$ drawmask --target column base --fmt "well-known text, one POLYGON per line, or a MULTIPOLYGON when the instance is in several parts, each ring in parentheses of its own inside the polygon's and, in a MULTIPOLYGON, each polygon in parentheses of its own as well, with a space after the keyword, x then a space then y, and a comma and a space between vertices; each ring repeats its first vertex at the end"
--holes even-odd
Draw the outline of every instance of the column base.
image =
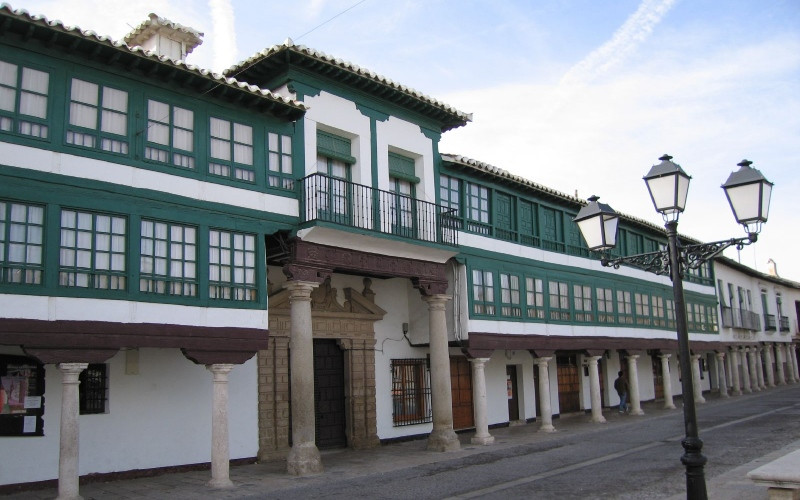
POLYGON ((315 444, 311 443, 312 444, 298 445, 292 447, 287 458, 287 471, 289 474, 299 476, 317 474, 323 472, 323 467, 319 451, 315 444))
POLYGON ((65 495, 58 495, 55 500, 83 500, 83 497, 78 494, 72 495, 73 494, 69 494, 65 495))
POLYGON ((458 437, 452 429, 442 429, 438 430, 433 430, 428 439, 427 450, 432 451, 446 452, 451 451, 456 451, 460 449, 460 442, 458 437))
POLYGON ((551 424, 542 424, 539 429, 540 432, 546 432, 551 433, 556 431, 555 427, 551 424))
POLYGON ((207 484, 210 488, 217 489, 231 489, 235 487, 234 483, 228 478, 218 478, 216 479, 211 479, 207 484))
POLYGON ((676 407, 674 403, 670 402, 666 403, 665 402, 664 409, 676 409, 676 407))
POLYGON ((591 421, 594 423, 605 423, 607 422, 603 415, 601 415, 597 417, 592 417, 591 421))
POLYGON ((641 415, 645 415, 645 412, 641 409, 633 409, 630 411, 630 415, 641 416, 641 415))
POLYGON ((471 444, 482 445, 489 445, 495 443, 495 437, 490 435, 486 436, 475 436, 470 439, 471 444))

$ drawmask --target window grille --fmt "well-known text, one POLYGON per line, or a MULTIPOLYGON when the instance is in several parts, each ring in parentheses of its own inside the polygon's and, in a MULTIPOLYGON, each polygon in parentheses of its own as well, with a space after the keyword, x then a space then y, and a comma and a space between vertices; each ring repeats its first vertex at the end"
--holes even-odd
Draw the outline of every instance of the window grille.
POLYGON ((80 414, 100 414, 105 413, 106 409, 107 393, 107 366, 104 364, 89 364, 87 368, 79 375, 79 406, 80 414))
POLYGON ((395 427, 432 422, 431 397, 430 374, 427 359, 396 359, 391 362, 392 378, 393 422, 395 427))

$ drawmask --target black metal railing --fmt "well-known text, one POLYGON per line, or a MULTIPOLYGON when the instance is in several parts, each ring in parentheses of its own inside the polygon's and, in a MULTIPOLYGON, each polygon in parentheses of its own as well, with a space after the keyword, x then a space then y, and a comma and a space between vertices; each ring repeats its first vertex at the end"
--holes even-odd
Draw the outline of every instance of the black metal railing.
POLYGON ((776 331, 777 329, 776 317, 772 314, 765 314, 765 330, 770 331, 776 331))
POLYGON ((790 331, 789 320, 790 319, 786 316, 780 316, 780 331, 785 332, 786 332, 790 331))
POLYGON ((398 236, 414 240, 456 246, 459 223, 453 216, 453 209, 389 191, 381 190, 318 173, 307 176, 301 182, 304 221, 323 221, 360 229, 398 236))
POLYGON ((754 312, 737 308, 722 307, 722 325, 723 327, 744 329, 752 331, 759 331, 761 327, 760 315, 754 312))

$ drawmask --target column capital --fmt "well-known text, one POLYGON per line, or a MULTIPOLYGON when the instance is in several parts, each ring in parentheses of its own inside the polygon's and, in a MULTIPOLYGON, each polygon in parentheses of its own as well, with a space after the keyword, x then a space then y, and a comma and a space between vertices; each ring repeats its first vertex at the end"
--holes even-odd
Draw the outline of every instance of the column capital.
POLYGON ((637 360, 640 356, 639 354, 628 354, 627 357, 629 359, 637 360))
POLYGON ((552 358, 553 357, 536 357, 538 358, 534 358, 534 363, 535 363, 539 365, 547 365, 548 363, 552 358))
POLYGON ((598 361, 603 357, 601 356, 588 356, 587 359, 588 359, 590 364, 594 365, 598 363, 598 361))
POLYGON ((726 354, 723 352, 716 352, 715 355, 717 358, 721 360, 725 358, 726 354))
POLYGON ((474 365, 479 367, 483 367, 490 359, 491 358, 469 358, 469 362, 474 365))
POLYGON ((58 368, 65 376, 62 383, 76 383, 78 379, 79 374, 88 367, 88 363, 60 363, 56 365, 58 368))
POLYGON ((289 292, 289 301, 311 301, 311 293, 320 283, 312 281, 298 281, 293 280, 287 282, 284 286, 289 292))
POLYGON ((670 353, 661 353, 660 355, 659 353, 659 358, 663 360, 664 359, 668 359, 673 355, 670 353))
POLYGON ((218 364, 212 364, 206 365, 206 369, 212 372, 214 377, 214 381, 218 381, 218 377, 223 377, 227 378, 227 376, 230 372, 236 365, 224 363, 218 364))
POLYGON ((428 303, 431 309, 437 306, 443 307, 446 302, 452 299, 451 295, 443 294, 433 294, 431 295, 422 295, 422 300, 428 303))

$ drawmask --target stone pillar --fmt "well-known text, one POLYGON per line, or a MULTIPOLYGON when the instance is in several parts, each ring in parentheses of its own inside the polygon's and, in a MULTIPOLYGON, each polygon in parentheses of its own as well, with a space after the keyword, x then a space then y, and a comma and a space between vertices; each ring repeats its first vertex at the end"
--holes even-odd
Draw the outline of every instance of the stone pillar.
POLYGON ((672 354, 660 354, 659 357, 661 361, 662 377, 663 382, 664 404, 664 409, 675 409, 676 407, 674 403, 669 364, 669 360, 672 354))
POLYGON ((547 432, 556 432, 552 422, 552 417, 550 388, 548 362, 553 357, 539 357, 534 360, 538 367, 539 379, 539 387, 538 387, 541 417, 541 421, 540 431, 547 432))
POLYGON ((441 294, 422 296, 428 304, 429 314, 431 376, 432 394, 433 429, 428 439, 427 449, 433 451, 455 451, 460 449, 460 443, 453 429, 451 379, 445 304, 451 298, 447 295, 441 294))
POLYGON ((726 376, 725 371, 725 352, 716 352, 717 363, 718 385, 719 385, 720 397, 725 398, 729 397, 728 393, 726 376))
POLYGON ((751 384, 749 364, 749 358, 748 354, 749 348, 744 347, 740 349, 740 355, 742 359, 741 366, 743 382, 743 393, 752 393, 751 384))
POLYGON ((476 433, 471 439, 471 444, 486 445, 494 443, 495 439, 488 431, 488 415, 487 398, 485 374, 485 365, 489 358, 472 358, 470 361, 472 368, 472 375, 473 397, 474 410, 476 433))
POLYGON ((765 360, 767 367, 767 385, 770 387, 775 387, 774 365, 773 350, 773 344, 767 344, 764 349, 765 360))
POLYGON ((732 374, 733 373, 731 360, 733 356, 729 351, 726 354, 725 358, 726 380, 728 385, 728 389, 731 390, 733 389, 732 374))
POLYGON ((599 379, 599 373, 598 362, 601 358, 601 356, 591 356, 588 358, 589 364, 590 388, 591 398, 591 406, 592 416, 591 421, 599 423, 605 423, 606 421, 602 413, 602 406, 601 393, 599 379))
POLYGON ((289 291, 290 313, 290 371, 292 415, 292 446, 287 459, 287 473, 295 475, 307 475, 323 472, 323 467, 319 451, 315 443, 315 408, 312 323, 311 310, 311 291, 319 284, 315 282, 299 281, 289 281, 285 286, 289 291))
POLYGON ((60 442, 58 488, 57 500, 70 500, 83 498, 79 495, 79 424, 78 420, 79 412, 79 374, 88 367, 88 363, 61 363, 57 365, 62 374, 62 393, 60 431, 60 442))
POLYGON ((701 355, 696 354, 691 355, 692 364, 692 384, 694 401, 697 403, 705 403, 706 401, 702 394, 700 362, 701 355))
POLYGON ((639 390, 639 386, 637 364, 638 355, 628 355, 627 359, 628 363, 628 371, 630 395, 631 413, 633 415, 644 415, 643 409, 642 411, 639 390))
POLYGON ((229 475, 230 458, 229 445, 228 401, 228 374, 233 368, 234 364, 213 364, 205 366, 213 375, 212 424, 211 473, 212 477, 208 484, 213 488, 230 488, 234 486, 229 475))
POLYGON ((779 385, 786 385, 786 375, 784 367, 785 352, 783 344, 776 344, 776 358, 778 378, 777 383, 779 385))
POLYGON ((731 374, 732 388, 734 395, 741 395, 742 393, 739 370, 740 364, 739 358, 740 360, 739 352, 737 348, 732 348, 730 352, 731 362, 731 374))
POLYGON ((753 391, 758 392, 761 390, 759 385, 758 368, 756 361, 757 355, 757 350, 754 346, 748 349, 747 359, 748 357, 749 370, 751 382, 751 387, 753 391))
POLYGON ((796 383, 800 382, 800 368, 798 367, 798 363, 795 344, 791 343, 787 347, 788 355, 787 357, 790 362, 789 365, 791 367, 793 382, 796 383))
POLYGON ((758 384, 760 389, 763 390, 767 387, 765 382, 764 371, 764 364, 763 357, 764 347, 760 346, 755 349, 756 367, 758 377, 758 384))

